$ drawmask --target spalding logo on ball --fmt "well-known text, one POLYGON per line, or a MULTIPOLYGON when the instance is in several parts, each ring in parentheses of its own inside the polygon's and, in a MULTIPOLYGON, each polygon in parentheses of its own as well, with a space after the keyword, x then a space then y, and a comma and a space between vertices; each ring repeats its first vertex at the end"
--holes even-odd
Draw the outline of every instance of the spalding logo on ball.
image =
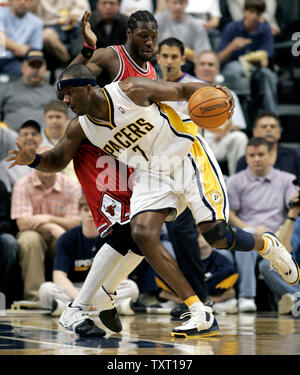
POLYGON ((225 103, 228 98, 226 94, 221 90, 214 87, 203 87, 194 92, 190 99, 188 103, 188 108, 189 114, 193 122, 200 127, 205 129, 216 128, 224 124, 228 120, 229 116, 230 103, 225 103))

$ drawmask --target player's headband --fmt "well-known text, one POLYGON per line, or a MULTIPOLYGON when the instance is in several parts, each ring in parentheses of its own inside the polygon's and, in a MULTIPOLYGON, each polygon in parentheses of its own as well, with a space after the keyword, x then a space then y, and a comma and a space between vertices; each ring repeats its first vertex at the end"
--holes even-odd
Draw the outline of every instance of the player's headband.
POLYGON ((57 90, 60 91, 65 88, 72 87, 77 87, 89 85, 94 86, 98 85, 96 79, 86 78, 74 78, 72 79, 61 80, 57 82, 57 90))

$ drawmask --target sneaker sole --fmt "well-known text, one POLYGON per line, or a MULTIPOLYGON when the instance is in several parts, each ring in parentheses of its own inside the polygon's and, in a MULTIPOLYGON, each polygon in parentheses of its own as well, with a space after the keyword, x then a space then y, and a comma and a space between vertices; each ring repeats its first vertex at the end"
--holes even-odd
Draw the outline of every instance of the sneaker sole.
POLYGON ((103 325, 112 331, 118 333, 122 331, 122 325, 117 312, 116 308, 114 308, 110 310, 105 310, 100 312, 99 314, 99 318, 103 325))
POLYGON ((179 338, 197 338, 213 336, 220 334, 219 328, 218 324, 216 320, 214 320, 213 324, 210 328, 206 330, 198 331, 197 329, 191 330, 188 332, 173 331, 171 332, 171 336, 179 338))
MULTIPOLYGON (((290 282, 284 279, 283 276, 280 275, 284 281, 290 285, 294 285, 298 283, 300 280, 300 271, 299 267, 297 263, 291 255, 291 260, 292 260, 297 270, 297 277, 296 281, 292 282, 290 282)), ((280 240, 277 237, 277 236, 272 233, 266 232, 263 236, 263 237, 265 236, 271 240, 273 241, 272 238, 273 237, 281 244, 280 240)))
POLYGON ((210 337, 215 336, 220 334, 220 331, 215 331, 199 333, 197 330, 197 333, 194 334, 180 333, 171 332, 171 336, 179 338, 193 338, 195 339, 205 337, 210 337))
POLYGON ((300 270, 298 265, 292 256, 292 261, 293 261, 297 269, 297 274, 298 272, 297 279, 294 283, 293 281, 293 283, 285 281, 290 285, 294 285, 297 284, 300 280, 300 270))

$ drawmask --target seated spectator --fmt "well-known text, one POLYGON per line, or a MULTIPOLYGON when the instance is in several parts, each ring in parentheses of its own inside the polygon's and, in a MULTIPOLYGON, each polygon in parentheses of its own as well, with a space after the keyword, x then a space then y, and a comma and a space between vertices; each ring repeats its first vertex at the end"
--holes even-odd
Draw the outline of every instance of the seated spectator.
POLYGON ((220 38, 220 31, 217 29, 219 25, 220 20, 222 16, 219 3, 219 0, 197 1, 199 0, 189 0, 186 10, 187 14, 189 14, 199 19, 205 29, 207 30, 209 38, 213 48, 213 50, 217 50, 218 45, 220 38))
POLYGON ((205 272, 205 281, 207 285, 210 298, 213 303, 213 310, 217 313, 237 313, 238 311, 236 293, 234 288, 239 275, 237 270, 231 258, 224 255, 218 250, 212 248, 205 240, 202 235, 199 235, 199 246, 201 250, 201 259, 205 272))
MULTIPOLYGON (((39 124, 34 120, 28 120, 23 123, 20 128, 16 140, 21 147, 28 146, 33 146, 37 149, 40 145, 42 141, 41 128, 39 124)), ((32 172, 31 168, 26 166, 22 166, 16 165, 13 169, 8 169, 9 163, 5 160, 0 160, 0 178, 4 183, 8 191, 12 192, 14 184, 21 178, 32 172)), ((15 149, 16 147, 15 142, 10 149, 15 149)), ((6 153, 6 157, 8 156, 6 153)))
MULTIPOLYGON (((252 132, 254 137, 263 137, 270 143, 271 147, 271 163, 274 168, 291 173, 297 176, 300 176, 300 157, 299 152, 291 148, 285 147, 280 144, 280 140, 282 131, 279 118, 276 113, 268 111, 261 111, 257 116, 255 120, 252 132)), ((238 161, 236 171, 238 172, 248 167, 244 156, 243 155, 238 161)))
POLYGON ((64 134, 67 126, 70 120, 68 113, 68 109, 66 105, 62 102, 57 100, 53 100, 46 104, 44 111, 44 117, 45 127, 41 133, 43 138, 42 145, 54 146, 62 137, 64 134))
POLYGON ((15 142, 17 138, 18 135, 16 131, 9 129, 8 127, 4 127, 0 126, 0 161, 7 157, 7 154, 9 150, 15 148, 15 142))
POLYGON ((196 56, 204 50, 210 50, 211 48, 207 33, 203 26, 201 25, 200 21, 187 14, 185 9, 188 2, 187 0, 166 0, 167 7, 167 11, 163 12, 159 12, 156 16, 159 28, 158 42, 160 43, 163 40, 175 35, 180 37, 181 42, 185 45, 185 55, 188 61, 192 62, 190 69, 183 69, 189 73, 193 73, 193 64, 196 56))
MULTIPOLYGON (((286 314, 293 313, 293 309, 297 301, 300 297, 300 284, 290 285, 282 281, 282 279, 277 277, 277 273, 270 269, 270 263, 264 259, 259 262, 259 270, 269 288, 273 293, 275 302, 277 303, 279 314, 286 314)), ((293 253, 295 260, 299 259, 296 255, 297 248, 291 245, 291 239, 294 234, 299 237, 299 224, 296 228, 296 219, 299 223, 300 215, 300 200, 299 189, 290 201, 296 204, 290 208, 285 221, 276 234, 278 237, 284 244, 289 251, 293 253)))
MULTIPOLYGON (((236 294, 234 287, 238 277, 237 269, 236 268, 231 257, 224 255, 218 250, 213 249, 205 240, 201 234, 198 238, 201 259, 205 275, 205 282, 210 298, 210 302, 215 313, 238 313, 236 294)), ((161 279, 159 275, 156 275, 155 279, 158 287, 160 288, 160 298, 167 300, 167 301, 151 307, 166 308, 172 308, 175 304, 175 306, 171 311, 171 315, 177 318, 184 312, 188 311, 186 308, 182 307, 183 302, 179 299, 169 286, 161 279)), ((167 250, 176 258, 175 254, 172 247, 166 246, 167 250)))
POLYGON ((265 5, 264 0, 245 0, 244 17, 241 21, 234 21, 227 24, 222 32, 222 37, 218 48, 220 61, 223 65, 222 72, 231 83, 230 87, 235 90, 251 89, 251 93, 254 112, 262 109, 277 112, 277 76, 275 72, 270 69, 270 60, 273 54, 273 37, 270 26, 266 23, 261 21, 261 16, 265 9, 265 5))
POLYGON ((161 0, 120 0, 120 12, 125 15, 129 17, 132 13, 137 12, 135 11, 145 10, 149 11, 151 13, 155 13, 157 5, 157 4, 161 0))
MULTIPOLYGON (((204 136, 211 148, 218 162, 227 162, 229 175, 232 175, 235 171, 237 162, 245 153, 246 146, 249 138, 241 130, 245 130, 247 126, 241 106, 238 98, 234 91, 231 90, 233 96, 235 100, 235 107, 233 116, 230 123, 226 123, 220 127, 210 131, 206 130, 204 132, 204 136)), ((220 72, 220 64, 217 53, 211 51, 204 51, 196 58, 195 73, 197 77, 201 80, 215 85, 217 76, 220 72)))
POLYGON ((107 47, 111 45, 123 45, 126 41, 126 33, 128 20, 129 18, 120 12, 120 0, 97 0, 97 9, 91 14, 90 21, 91 28, 97 37, 97 41, 96 48, 103 48, 107 47))
MULTIPOLYGON (((34 301, 38 300, 38 291, 40 286, 45 280, 45 262, 46 253, 50 252, 49 257, 50 264, 53 259, 55 246, 57 239, 67 230, 79 225, 78 202, 81 195, 81 188, 66 177, 58 173, 47 173, 36 170, 22 178, 14 185, 12 197, 11 218, 17 222, 19 232, 17 237, 20 250, 20 255, 19 259, 24 285, 24 299, 34 301)), ((37 151, 41 152, 46 151, 49 147, 44 146, 37 151)))
POLYGON ((30 50, 26 55, 22 64, 22 75, 19 80, 0 85, 0 114, 3 121, 12 129, 17 131, 22 123, 29 119, 35 119, 44 128, 44 123, 43 118, 45 105, 51 100, 56 99, 56 92, 55 87, 46 83, 46 72, 47 68, 45 59, 42 51, 30 50))
MULTIPOLYGON (((45 127, 42 131, 43 140, 41 145, 53 146, 62 138, 64 134, 70 119, 68 115, 68 109, 66 105, 61 101, 53 100, 48 103, 45 107, 44 111, 45 115, 44 117, 45 127)), ((69 164, 61 173, 66 176, 72 179, 74 182, 79 183, 73 166, 72 160, 69 164)))
MULTIPOLYGON (((277 1, 275 0, 265 0, 266 8, 261 17, 261 19, 269 24, 271 28, 272 32, 273 35, 277 35, 281 32, 276 19, 276 15, 277 1)), ((243 9, 244 11, 245 0, 227 0, 227 4, 230 15, 233 21, 237 21, 243 18, 243 9)))
MULTIPOLYGON (((98 249, 100 249, 105 240, 100 237, 95 225, 92 214, 88 206, 86 199, 83 195, 79 201, 79 209, 81 224, 65 232, 58 240, 56 244, 55 251, 53 269, 53 282, 46 282, 41 285, 39 289, 39 296, 42 307, 48 309, 52 309, 52 316, 57 316, 76 298, 83 283, 88 273, 94 258, 98 249)), ((121 282, 116 291, 117 292, 115 301, 117 310, 121 314, 127 313, 132 314, 134 313, 130 306, 130 301, 135 302, 138 297, 139 291, 134 281, 126 279, 121 282)), ((97 298, 101 298, 96 294, 93 301, 97 306, 97 298)))
POLYGON ((35 1, 35 12, 43 21, 44 28, 43 33, 43 41, 45 52, 53 57, 64 65, 68 63, 70 59, 76 55, 78 51, 71 56, 70 53, 71 44, 78 39, 79 31, 79 22, 85 10, 90 10, 90 6, 88 0, 67 0, 61 1, 42 0, 38 1, 35 1))
POLYGON ((22 72, 21 64, 24 57, 30 49, 35 49, 40 50, 43 48, 42 39, 42 20, 38 17, 29 11, 31 2, 27 1, 14 0, 10 0, 8 7, 0 7, 0 33, 3 33, 5 46, 0 46, 1 50, 0 59, 0 73, 5 73, 14 76, 20 76, 22 72))
MULTIPOLYGON (((45 107, 44 112, 45 113, 44 117, 45 127, 42 131, 43 140, 41 145, 54 146, 63 136, 70 120, 68 113, 68 109, 66 105, 61 101, 53 100, 48 103, 45 107)), ((69 164, 61 173, 66 176, 72 179, 74 182, 79 183, 75 173, 72 160, 69 164)))
MULTIPOLYGON (((246 149, 246 160, 248 165, 247 169, 230 176, 226 181, 230 208, 230 215, 229 220, 230 224, 256 234, 260 235, 267 231, 276 232, 284 221, 289 207, 289 203, 291 198, 296 191, 296 187, 293 183, 295 176, 289 173, 273 168, 271 161, 271 149, 270 145, 265 138, 254 138, 250 140, 246 149)), ((239 311, 256 311, 255 296, 256 298, 256 279, 255 270, 257 258, 257 253, 251 252, 235 251, 235 258, 239 275, 239 311)))
POLYGON ((22 287, 18 280, 18 270, 18 261, 19 247, 15 236, 16 232, 15 223, 10 218, 10 210, 11 198, 3 182, 0 179, 0 292, 4 294, 6 298, 6 308, 9 308, 13 301, 22 297, 22 291, 18 289, 22 287))

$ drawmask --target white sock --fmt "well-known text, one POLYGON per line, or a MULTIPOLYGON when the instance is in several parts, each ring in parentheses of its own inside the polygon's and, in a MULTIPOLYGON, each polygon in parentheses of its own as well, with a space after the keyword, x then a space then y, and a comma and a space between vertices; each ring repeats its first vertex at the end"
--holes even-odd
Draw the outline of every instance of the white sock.
POLYGON ((115 250, 108 244, 104 244, 97 253, 95 257, 91 268, 86 279, 83 284, 78 295, 73 302, 71 306, 79 306, 83 308, 89 306, 94 295, 97 291, 116 268, 121 260, 122 260, 123 256, 115 250))
POLYGON ((128 276, 140 263, 144 258, 143 256, 140 256, 134 253, 130 250, 129 251, 121 260, 118 265, 114 272, 107 278, 103 285, 105 289, 108 293, 114 293, 116 290, 121 281, 128 277, 128 276))
MULTIPOLYGON (((103 286, 107 292, 112 294, 116 291, 117 287, 123 280, 127 278, 130 273, 137 267, 144 258, 143 256, 140 256, 130 251, 120 260, 120 261, 115 269, 104 282, 103 286)), ((101 288, 94 297, 92 302, 96 308, 100 310, 102 309, 101 298, 102 293, 101 288)))

